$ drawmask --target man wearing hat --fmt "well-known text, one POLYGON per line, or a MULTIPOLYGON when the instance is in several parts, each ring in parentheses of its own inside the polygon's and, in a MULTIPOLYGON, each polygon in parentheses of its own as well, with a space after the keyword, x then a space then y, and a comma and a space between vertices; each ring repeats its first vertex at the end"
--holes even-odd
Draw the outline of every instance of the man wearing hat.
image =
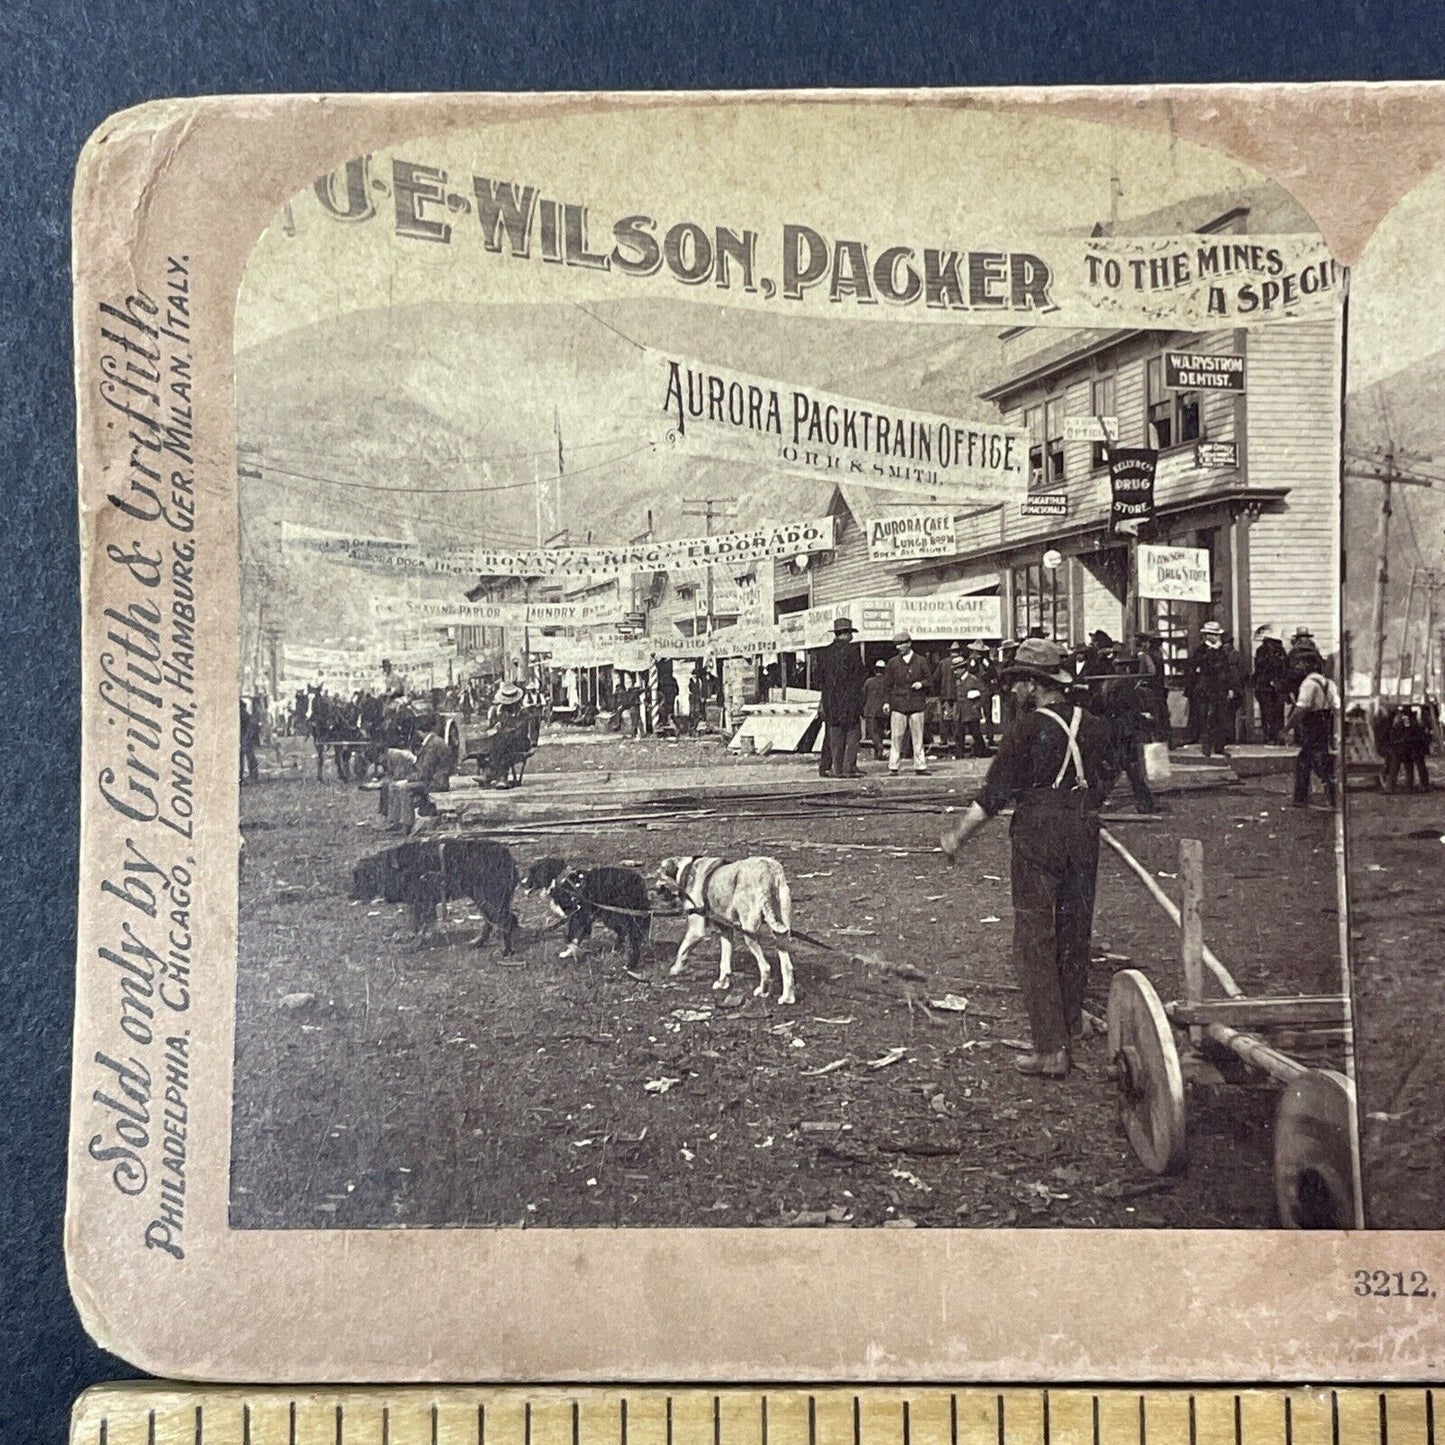
POLYGON ((867 671, 860 650, 854 643, 852 620, 845 616, 835 619, 833 641, 818 654, 820 700, 817 713, 824 721, 823 755, 820 776, 858 777, 857 755, 860 739, 867 671))
POLYGON ((940 718, 939 741, 941 751, 945 751, 957 742, 958 698, 958 685, 963 668, 961 644, 955 641, 950 646, 947 653, 939 663, 936 680, 937 696, 940 706, 940 718))
POLYGON ((957 825, 940 839, 943 850, 952 861, 966 840, 1011 801, 1016 805, 1011 828, 1014 963, 1029 1019, 1033 1050, 1014 1059, 1014 1067, 1027 1075, 1062 1078, 1070 1071, 1070 1041, 1083 1035, 1082 1007, 1087 977, 1099 848, 1099 810, 1107 745, 1106 726, 1086 710, 1065 700, 1072 678, 1059 645, 1045 639, 1026 639, 1001 674, 1017 706, 1016 721, 1006 730, 982 788, 957 825))
POLYGON ((981 703, 982 721, 987 755, 992 755, 995 739, 993 712, 993 699, 1000 695, 1001 689, 999 674, 987 643, 979 638, 968 643, 966 664, 968 669, 983 685, 983 697, 981 703))
POLYGON ((980 654, 971 647, 969 653, 957 665, 956 691, 955 756, 960 760, 965 757, 965 745, 971 742, 975 759, 991 756, 994 749, 986 742, 983 727, 990 699, 987 683, 980 673, 980 654))
POLYGON ((525 757, 528 750, 528 730, 522 711, 524 691, 516 682, 504 681, 498 686, 488 720, 487 751, 478 757, 486 783, 493 786, 503 786, 509 781, 511 765, 520 757, 525 757))
POLYGON ((1266 744, 1280 744, 1283 740, 1285 707, 1288 694, 1288 657, 1282 641, 1273 635, 1267 623, 1254 630, 1256 646, 1253 658, 1252 682, 1260 713, 1261 729, 1266 744))
POLYGON ((1161 635, 1151 631, 1140 631, 1136 635, 1142 696, 1145 704, 1146 724, 1150 741, 1169 743, 1171 735, 1171 727, 1168 700, 1168 682, 1161 635))
POLYGON ((1241 685, 1235 653, 1224 645, 1224 629, 1219 622, 1210 619, 1201 627, 1201 642, 1191 655, 1189 662, 1189 695, 1191 706, 1191 725, 1196 726, 1203 756, 1209 758, 1216 752, 1223 754, 1227 745, 1233 741, 1233 722, 1241 685))
POLYGON ((1301 626, 1296 629, 1291 638, 1291 643, 1286 659, 1286 687, 1289 700, 1293 703, 1304 680, 1317 666, 1317 660, 1322 656, 1309 628, 1301 626))
POLYGON ((914 650, 911 635, 905 630, 894 635, 896 652, 885 668, 886 706, 890 719, 889 775, 898 775, 901 759, 902 741, 905 733, 911 735, 914 773, 921 775, 928 772, 924 740, 925 722, 932 671, 927 660, 914 650))

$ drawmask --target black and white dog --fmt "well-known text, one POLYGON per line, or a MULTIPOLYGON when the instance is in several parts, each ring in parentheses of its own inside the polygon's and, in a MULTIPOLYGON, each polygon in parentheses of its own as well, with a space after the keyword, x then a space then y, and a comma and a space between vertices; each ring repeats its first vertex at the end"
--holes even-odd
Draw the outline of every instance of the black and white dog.
POLYGON ((617 947, 627 947, 629 966, 636 968, 643 944, 650 939, 651 907, 646 881, 633 869, 605 866, 588 869, 570 868, 563 858, 552 856, 533 862, 524 879, 522 888, 529 894, 545 894, 555 914, 567 921, 567 946, 559 955, 564 958, 578 956, 580 942, 590 937, 595 923, 600 922, 616 935, 617 947))

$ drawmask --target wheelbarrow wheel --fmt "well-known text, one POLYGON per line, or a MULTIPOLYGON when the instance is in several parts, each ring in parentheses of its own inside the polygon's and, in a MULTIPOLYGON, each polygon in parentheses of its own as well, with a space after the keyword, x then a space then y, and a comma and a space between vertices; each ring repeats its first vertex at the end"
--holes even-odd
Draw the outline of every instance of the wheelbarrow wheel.
POLYGON ((1119 1088, 1121 1119, 1130 1144, 1142 1165, 1155 1174, 1167 1174, 1181 1171, 1186 1160, 1185 1099, 1184 1081, 1172 1027, 1154 987, 1141 971, 1123 970, 1113 975, 1107 1009, 1109 1055, 1119 1088))
POLYGON ((1333 1070, 1312 1070, 1285 1086, 1276 1109, 1274 1137, 1274 1177, 1280 1222, 1286 1227, 1297 1229, 1348 1229, 1356 1227, 1357 1203, 1352 1143, 1355 1113, 1354 1088, 1348 1079, 1333 1070))

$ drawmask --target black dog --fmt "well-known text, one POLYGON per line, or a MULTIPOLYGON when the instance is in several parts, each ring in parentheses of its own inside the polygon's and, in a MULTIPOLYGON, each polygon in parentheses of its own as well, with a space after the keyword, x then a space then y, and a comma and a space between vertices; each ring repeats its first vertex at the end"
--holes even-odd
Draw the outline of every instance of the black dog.
POLYGON ((470 898, 484 916, 484 928, 472 944, 479 947, 487 942, 494 926, 502 932, 503 955, 510 955, 519 921, 511 905, 520 876, 509 849, 488 839, 411 840, 380 856, 362 860, 354 872, 353 887, 358 896, 377 897, 376 883, 381 882, 380 895, 389 902, 410 904, 417 933, 426 933, 435 921, 437 906, 455 898, 470 898))
POLYGON ((646 882, 636 870, 605 866, 586 870, 567 867, 564 859, 549 856, 530 866, 523 888, 529 893, 546 892, 555 912, 567 920, 567 947, 561 956, 576 957, 579 942, 590 937, 595 923, 600 921, 615 935, 618 947, 627 947, 629 966, 636 968, 642 946, 650 939, 651 911, 646 882))

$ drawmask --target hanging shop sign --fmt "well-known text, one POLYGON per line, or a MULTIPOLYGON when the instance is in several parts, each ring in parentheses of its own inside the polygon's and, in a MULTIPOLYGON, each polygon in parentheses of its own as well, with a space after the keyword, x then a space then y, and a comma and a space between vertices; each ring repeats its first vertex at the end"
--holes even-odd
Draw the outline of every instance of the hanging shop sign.
POLYGON ((1109 531, 1114 536, 1136 534, 1138 525, 1152 518, 1154 511, 1154 487, 1158 456, 1157 450, 1142 448, 1115 448, 1110 451, 1109 464, 1111 495, 1109 531))
POLYGON ((1138 591, 1141 598, 1185 602, 1208 602, 1212 600, 1212 582, 1209 549, 1141 544, 1138 549, 1138 591))

